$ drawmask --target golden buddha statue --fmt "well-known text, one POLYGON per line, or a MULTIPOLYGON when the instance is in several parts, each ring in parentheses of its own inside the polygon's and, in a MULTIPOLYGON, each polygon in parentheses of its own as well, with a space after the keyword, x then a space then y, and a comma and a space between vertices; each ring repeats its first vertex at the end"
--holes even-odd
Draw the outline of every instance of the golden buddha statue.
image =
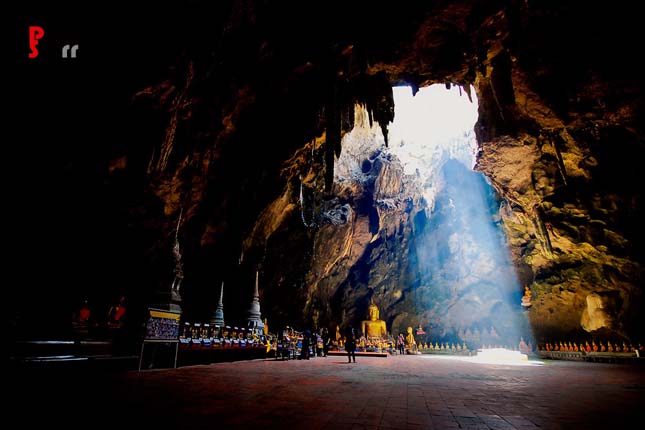
POLYGON ((525 286, 524 290, 524 294, 521 300, 521 305, 525 307, 530 307, 532 303, 531 302, 531 295, 532 295, 531 291, 528 286, 525 286))
POLYGON ((416 349, 416 342, 414 338, 413 332, 413 328, 408 326, 407 331, 406 342, 406 346, 411 349, 416 349))
POLYGON ((377 306, 373 303, 368 307, 369 320, 366 320, 361 323, 361 329, 363 334, 368 338, 384 338, 387 334, 386 324, 385 321, 379 319, 379 311, 377 306))

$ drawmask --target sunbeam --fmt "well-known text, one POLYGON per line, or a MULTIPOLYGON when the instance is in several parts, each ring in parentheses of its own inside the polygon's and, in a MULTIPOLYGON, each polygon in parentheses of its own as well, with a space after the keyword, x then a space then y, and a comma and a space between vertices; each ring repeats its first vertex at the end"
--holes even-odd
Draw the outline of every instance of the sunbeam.
POLYGON ((403 163, 406 173, 416 175, 423 187, 423 193, 427 203, 426 218, 416 220, 416 258, 412 260, 409 269, 417 279, 416 296, 417 312, 429 328, 426 335, 429 342, 466 342, 471 350, 488 345, 503 345, 516 348, 522 338, 532 340, 520 303, 522 289, 518 283, 499 213, 501 202, 494 190, 483 175, 473 170, 476 159, 477 145, 473 130, 477 117, 477 99, 471 100, 457 87, 447 90, 444 86, 435 85, 420 90, 414 97, 408 87, 394 88, 395 106, 395 121, 390 128, 391 150, 403 163))

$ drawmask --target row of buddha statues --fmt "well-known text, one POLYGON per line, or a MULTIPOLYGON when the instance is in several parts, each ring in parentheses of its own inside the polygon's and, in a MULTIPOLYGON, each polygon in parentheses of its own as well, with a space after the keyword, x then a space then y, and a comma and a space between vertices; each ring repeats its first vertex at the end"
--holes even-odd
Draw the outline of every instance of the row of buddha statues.
POLYGON ((636 346, 627 343, 623 341, 621 345, 619 342, 612 343, 610 340, 605 343, 599 341, 597 344, 595 340, 592 340, 590 344, 588 341, 578 343, 574 342, 561 342, 547 343, 540 346, 540 350, 545 351, 576 352, 587 352, 626 353, 634 353, 638 350, 640 353, 644 353, 644 347, 640 344, 636 346))
POLYGON ((440 343, 436 342, 433 345, 432 341, 427 343, 419 343, 417 348, 421 351, 426 352, 436 352, 455 353, 468 352, 469 350, 465 342, 462 342, 462 344, 449 343, 445 342, 440 343))
POLYGON ((179 334, 179 342, 182 347, 218 348, 237 347, 263 347, 269 344, 272 336, 256 328, 235 327, 214 325, 208 324, 184 322, 180 327, 179 334))
MULTIPOLYGON (((467 346, 466 342, 459 343, 447 342, 429 342, 427 343, 420 343, 418 347, 421 352, 428 353, 436 352, 445 353, 470 353, 471 349, 467 346)), ((528 344, 521 341, 519 345, 514 347, 506 345, 490 344, 483 344, 479 347, 482 349, 486 349, 501 348, 511 350, 518 350, 522 352, 532 352, 532 347, 530 341, 528 344)))
MULTIPOLYGON (((406 349, 410 351, 427 352, 450 352, 455 353, 468 352, 469 348, 465 344, 473 345, 496 344, 502 340, 493 326, 480 329, 476 327, 460 328, 457 334, 458 342, 454 343, 441 342, 419 342, 415 339, 412 327, 407 327, 407 333, 404 337, 404 345, 406 349)), ((373 347, 382 350, 390 349, 397 346, 398 340, 387 334, 387 329, 385 321, 379 319, 379 312, 378 308, 375 304, 371 303, 368 308, 368 320, 362 321, 360 333, 362 336, 357 339, 357 344, 358 348, 368 348, 373 347)), ((420 325, 416 330, 417 335, 426 335, 420 325)), ((520 345, 521 348, 526 345, 520 345)))

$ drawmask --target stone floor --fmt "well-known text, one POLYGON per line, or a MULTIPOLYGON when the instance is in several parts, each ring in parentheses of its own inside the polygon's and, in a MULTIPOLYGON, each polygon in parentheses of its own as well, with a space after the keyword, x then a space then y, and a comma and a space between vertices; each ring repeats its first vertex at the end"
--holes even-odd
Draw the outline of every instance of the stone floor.
POLYGON ((540 366, 522 366, 483 364, 449 360, 433 356, 360 357, 357 364, 348 364, 344 357, 333 356, 305 361, 257 360, 185 367, 174 369, 119 372, 103 372, 76 369, 18 370, 10 371, 9 408, 17 428, 31 428, 44 423, 49 428, 147 428, 254 429, 506 429, 599 429, 612 428, 630 421, 642 424, 645 404, 645 366, 557 361, 546 361, 540 366))

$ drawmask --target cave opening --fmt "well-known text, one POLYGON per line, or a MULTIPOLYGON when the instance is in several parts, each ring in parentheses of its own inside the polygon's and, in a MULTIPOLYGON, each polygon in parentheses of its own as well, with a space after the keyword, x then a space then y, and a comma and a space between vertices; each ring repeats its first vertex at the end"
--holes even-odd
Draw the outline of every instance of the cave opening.
POLYGON ((511 258, 508 242, 499 212, 505 205, 487 178, 475 170, 478 146, 474 130, 478 117, 478 102, 474 88, 445 85, 434 85, 420 89, 415 95, 408 87, 394 87, 395 119, 390 127, 391 145, 390 152, 399 158, 407 175, 413 175, 418 182, 425 202, 426 222, 415 234, 409 270, 416 271, 415 300, 421 325, 426 322, 428 335, 433 341, 463 343, 484 346, 502 345, 516 348, 522 338, 532 338, 520 304, 522 293, 511 258))
POLYGON ((372 301, 386 309, 393 333, 405 332, 406 327, 418 327, 417 336, 420 343, 447 342, 475 348, 487 345, 516 347, 522 338, 533 341, 521 304, 522 290, 516 275, 500 213, 506 205, 485 176, 475 170, 478 146, 473 129, 478 118, 478 102, 474 89, 445 85, 431 85, 413 93, 410 87, 393 87, 395 118, 389 127, 390 141, 388 148, 383 149, 381 132, 376 124, 369 124, 367 112, 357 109, 356 126, 343 140, 343 152, 335 168, 335 181, 340 184, 357 181, 372 189, 375 213, 370 215, 370 231, 375 234, 370 243, 375 250, 367 253, 363 271, 369 272, 365 280, 371 288, 352 296, 365 306, 372 301), (383 268, 395 265, 404 273, 383 275, 383 268), (397 210, 403 200, 410 202, 407 210, 397 210))

